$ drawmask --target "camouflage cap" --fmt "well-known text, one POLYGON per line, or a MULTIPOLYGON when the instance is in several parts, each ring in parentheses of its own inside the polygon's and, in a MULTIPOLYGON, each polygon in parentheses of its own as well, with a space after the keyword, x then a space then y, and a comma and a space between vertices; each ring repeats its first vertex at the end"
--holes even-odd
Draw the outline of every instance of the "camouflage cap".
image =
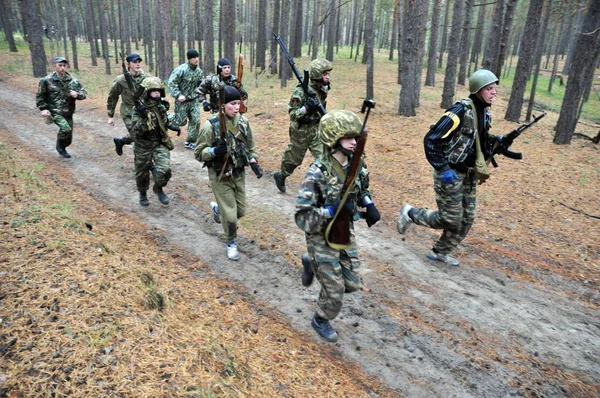
POLYGON ((330 72, 333 68, 331 62, 326 59, 316 59, 311 61, 309 65, 309 78, 312 80, 321 80, 325 72, 330 72))
POLYGON ((325 146, 332 148, 336 145, 337 141, 341 138, 348 137, 355 137, 359 136, 362 129, 362 123, 359 117, 354 112, 346 110, 334 110, 327 113, 321 118, 319 128, 319 137, 325 146))
POLYGON ((63 63, 65 63, 69 64, 68 60, 64 57, 60 56, 54 57, 53 64, 63 63))

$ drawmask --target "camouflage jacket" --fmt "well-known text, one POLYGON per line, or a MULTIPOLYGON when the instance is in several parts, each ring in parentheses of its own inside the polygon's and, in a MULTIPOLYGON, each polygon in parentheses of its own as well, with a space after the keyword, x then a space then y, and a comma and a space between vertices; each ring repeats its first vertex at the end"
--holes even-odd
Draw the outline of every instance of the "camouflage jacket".
POLYGON ((82 100, 87 97, 87 93, 85 89, 77 79, 73 78, 70 74, 66 72, 62 79, 55 73, 40 79, 38 89, 36 96, 36 106, 41 110, 49 110, 53 115, 58 114, 64 116, 72 116, 76 108, 76 100, 82 100), (77 98, 73 98, 70 94, 70 90, 76 91, 78 94, 77 98))
MULTIPOLYGON (((296 87, 290 99, 288 106, 288 111, 291 123, 305 124, 309 123, 318 124, 322 115, 315 111, 310 115, 305 115, 299 111, 308 98, 300 84, 296 86, 296 87)), ((319 87, 311 81, 309 85, 309 89, 317 94, 317 96, 321 104, 326 108, 326 100, 330 86, 328 85, 319 87)))
POLYGON ((204 72, 199 66, 194 68, 188 61, 188 63, 182 64, 173 70, 168 81, 168 86, 171 94, 174 98, 178 98, 181 95, 185 96, 187 101, 197 100, 198 96, 197 89, 201 83, 204 76, 204 72))
POLYGON ((227 85, 237 87, 238 82, 240 84, 240 88, 238 89, 243 100, 247 100, 247 92, 243 89, 243 85, 237 81, 237 75, 231 74, 225 79, 221 79, 219 74, 213 74, 215 75, 210 75, 205 78, 197 89, 199 96, 199 100, 201 103, 208 99, 209 102, 214 113, 218 108, 218 96, 219 86, 221 82, 227 85))
MULTIPOLYGON (((226 138, 230 153, 228 159, 233 169, 241 170, 248 165, 251 159, 259 160, 251 129, 247 118, 239 114, 232 119, 226 118, 227 129, 226 138)), ((199 132, 195 152, 195 158, 201 162, 205 162, 206 166, 216 169, 220 169, 225 162, 225 158, 214 157, 210 151, 210 147, 215 147, 221 139, 220 132, 220 125, 218 116, 213 116, 202 125, 199 132)))
POLYGON ((131 117, 132 108, 134 107, 133 96, 141 83, 146 77, 150 77, 152 76, 142 71, 137 75, 132 75, 134 86, 134 93, 128 88, 124 73, 116 77, 113 82, 107 98, 107 113, 110 118, 114 117, 116 107, 120 96, 121 100, 120 113, 123 119, 131 117))
MULTIPOLYGON (((332 217, 328 208, 340 197, 344 182, 345 176, 338 175, 333 165, 337 160, 328 153, 316 160, 309 168, 306 173, 297 196, 295 215, 295 221, 299 228, 310 234, 323 234, 328 223, 332 217)), ((354 205, 355 210, 353 219, 358 220, 357 205, 363 206, 362 199, 366 196, 372 197, 368 190, 369 184, 369 172, 364 162, 356 178, 354 186, 348 198, 354 205)), ((350 161, 345 169, 347 173, 350 161)))
POLYGON ((137 145, 141 144, 146 146, 151 143, 156 145, 161 143, 171 150, 175 148, 168 133, 168 126, 169 124, 167 112, 170 106, 169 102, 163 99, 157 103, 146 99, 142 101, 148 108, 141 113, 137 108, 133 107, 132 114, 132 127, 133 137, 137 145))

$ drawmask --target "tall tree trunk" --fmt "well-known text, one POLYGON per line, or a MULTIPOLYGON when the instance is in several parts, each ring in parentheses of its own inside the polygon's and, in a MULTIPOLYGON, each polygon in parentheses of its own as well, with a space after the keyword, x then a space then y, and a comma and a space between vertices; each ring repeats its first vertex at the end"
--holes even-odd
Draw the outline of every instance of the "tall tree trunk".
MULTIPOLYGON (((356 42, 356 37, 359 15, 359 10, 360 10, 358 1, 354 1, 354 9, 352 17, 352 23, 351 42, 350 57, 348 58, 352 59, 353 57, 354 46, 356 42)), ((316 58, 315 54, 312 59, 316 58)))
POLYGON ((374 43, 374 7, 367 7, 365 18, 365 45, 364 54, 366 57, 367 72, 366 73, 366 98, 374 98, 374 69, 373 65, 374 43))
POLYGON ((440 41, 439 56, 438 67, 442 69, 443 63, 443 56, 446 49, 448 28, 450 9, 451 5, 451 1, 448 0, 446 3, 446 7, 444 16, 444 20, 442 26, 442 36, 440 41))
POLYGON ((293 24, 292 28, 290 32, 290 47, 289 51, 294 58, 301 57, 302 55, 302 37, 303 5, 302 7, 303 0, 292 0, 292 8, 291 12, 294 17, 290 22, 293 24))
POLYGON ((92 66, 97 66, 97 57, 98 51, 96 47, 97 45, 95 29, 95 24, 93 12, 92 1, 90 0, 86 0, 86 3, 84 7, 86 11, 86 28, 88 41, 90 44, 90 50, 91 56, 92 66))
MULTIPOLYGON (((398 34, 397 34, 399 27, 399 20, 398 16, 399 12, 399 4, 400 0, 396 0, 394 3, 394 10, 392 24, 393 22, 392 28, 390 45, 390 49, 389 53, 388 60, 392 61, 394 57, 394 51, 397 46, 397 38, 398 34)), ((439 3, 442 0, 434 0, 439 3)), ((439 28, 439 21, 438 26, 439 28)))
MULTIPOLYGON (((482 47, 482 39, 484 36, 485 18, 487 9, 485 5, 479 5, 479 10, 477 24, 476 26, 470 60, 476 70, 479 64, 479 57, 481 53, 482 47)), ((468 73, 470 76, 470 67, 468 73)))
POLYGON ((545 7, 543 23, 540 28, 540 33, 536 49, 534 61, 535 63, 533 80, 525 119, 527 122, 531 120, 531 118, 535 101, 535 96, 542 58, 545 39, 549 23, 551 12, 552 0, 548 0, 545 7))
POLYGON ((39 78, 43 77, 47 74, 46 63, 46 55, 43 43, 43 25, 40 16, 39 6, 37 0, 19 0, 22 22, 27 31, 27 35, 26 39, 29 45, 33 69, 33 76, 39 78))
MULTIPOLYGON (((270 52, 269 71, 270 74, 274 75, 278 73, 278 55, 279 51, 277 42, 275 40, 271 40, 270 52)), ((280 0, 274 0, 273 3, 272 24, 273 28, 272 32, 279 35, 280 33, 280 22, 281 6, 280 0)))
POLYGON ((311 52, 311 60, 317 59, 318 55, 318 50, 320 42, 320 27, 319 23, 320 15, 320 1, 315 0, 313 6, 313 21, 311 33, 311 43, 312 47, 311 52))
POLYGON ((181 0, 177 0, 176 4, 177 10, 177 38, 178 56, 179 64, 182 64, 186 62, 186 55, 187 51, 185 43, 185 25, 190 20, 186 16, 184 8, 184 2, 181 0))
POLYGON ((9 46, 10 52, 18 52, 16 45, 13 34, 14 28, 12 21, 13 15, 12 2, 9 0, 0 0, 0 17, 2 21, 2 25, 4 29, 5 38, 9 46))
POLYGON ((517 0, 507 0, 503 22, 502 34, 500 40, 499 55, 498 62, 496 68, 497 72, 496 76, 501 77, 502 70, 506 57, 507 50, 509 43, 514 18, 514 14, 517 0))
MULTIPOLYGON (((338 19, 337 16, 339 4, 339 0, 332 0, 331 5, 329 16, 327 19, 328 30, 327 37, 326 58, 332 62, 334 58, 334 47, 336 43, 337 23, 338 19)), ((365 63, 364 58, 363 59, 363 63, 365 63)))
POLYGON ((424 44, 426 33, 426 29, 428 14, 428 0, 407 0, 405 3, 403 32, 402 37, 402 75, 401 79, 402 83, 402 87, 400 93, 398 114, 404 116, 415 116, 419 102, 420 92, 421 73, 424 55, 424 44))
POLYGON ((454 103, 455 97, 457 67, 460 44, 460 32, 462 28, 463 11, 465 0, 455 0, 453 15, 452 26, 448 49, 448 59, 444 81, 442 100, 440 106, 444 109, 449 108, 454 103))
POLYGON ((471 16, 472 14, 473 0, 466 0, 465 7, 465 14, 462 28, 461 39, 461 45, 459 49, 459 69, 457 81, 458 84, 464 86, 466 78, 468 63, 470 43, 471 16))
POLYGON ((575 3, 575 5, 578 6, 577 15, 573 26, 569 31, 570 34, 568 42, 568 46, 566 49, 567 57, 563 67, 562 74, 567 76, 570 72, 570 69, 575 47, 576 42, 578 37, 577 32, 580 32, 582 28, 581 26, 583 22, 584 11, 584 7, 579 6, 584 4, 585 0, 581 0, 575 3))
POLYGON ((524 100, 523 96, 525 92, 528 80, 534 63, 535 49, 539 35, 540 27, 540 23, 539 16, 542 12, 545 0, 531 0, 529 8, 523 36, 514 80, 505 117, 506 120, 517 122, 520 120, 521 112, 524 100))
POLYGON ((440 25, 440 16, 442 4, 442 0, 434 0, 431 22, 431 27, 429 43, 426 78, 425 81, 425 86, 435 87, 436 61, 439 33, 440 25))
POLYGON ((76 31, 76 27, 74 13, 74 8, 71 0, 65 0, 65 5, 67 10, 68 28, 69 37, 71 42, 71 50, 72 54, 71 65, 75 70, 79 70, 78 65, 77 37, 76 31))
POLYGON ((142 1, 142 10, 143 18, 147 23, 143 24, 143 34, 144 46, 146 50, 147 57, 146 62, 148 66, 150 71, 154 71, 154 57, 153 59, 154 52, 153 47, 152 26, 156 27, 158 25, 152 23, 152 15, 151 11, 152 3, 149 1, 142 1))
POLYGON ((109 50, 107 37, 106 20, 106 15, 108 11, 105 0, 102 0, 97 2, 100 33, 102 49, 102 55, 104 59, 105 63, 105 73, 110 76, 111 73, 109 50))
POLYGON ((163 81, 167 81, 173 68, 173 46, 171 20, 171 0, 157 0, 156 6, 157 16, 157 63, 158 75, 163 81))
POLYGON ((224 57, 229 59, 232 64, 232 70, 235 70, 236 66, 235 51, 236 15, 236 4, 235 0, 225 0, 221 3, 225 5, 224 12, 224 20, 225 24, 221 27, 224 49, 224 57))
POLYGON ((502 32, 504 11, 506 2, 505 0, 499 0, 495 3, 495 7, 491 19, 491 23, 488 31, 486 45, 484 51, 484 58, 482 64, 482 68, 489 70, 498 76, 497 66, 500 55, 500 36, 497 32, 502 32))
POLYGON ((260 67, 263 71, 266 67, 266 60, 267 30, 266 24, 267 16, 267 0, 259 0, 258 5, 258 17, 257 36, 256 59, 256 67, 260 67))
MULTIPOLYGON (((290 0, 282 0, 282 3, 279 26, 281 31, 280 36, 283 42, 287 44, 289 30, 290 8, 290 0)), ((287 87, 287 81, 291 76, 291 71, 286 59, 284 57, 280 57, 279 73, 281 81, 281 88, 287 87)), ((301 67, 298 68, 302 69, 301 67)))
POLYGON ((594 59, 596 54, 595 52, 597 44, 600 39, 600 1, 596 0, 588 0, 586 13, 580 31, 576 32, 577 40, 574 49, 574 56, 572 62, 572 72, 569 76, 561 110, 555 130, 554 144, 570 144, 574 132, 578 121, 577 115, 578 109, 586 84, 586 69, 595 67, 597 60, 594 59))
POLYGON ((213 18, 214 0, 205 0, 205 3, 203 19, 203 25, 204 39, 205 51, 204 60, 203 64, 205 73, 214 73, 216 70, 216 65, 214 53, 214 31, 212 27, 213 25, 213 18))

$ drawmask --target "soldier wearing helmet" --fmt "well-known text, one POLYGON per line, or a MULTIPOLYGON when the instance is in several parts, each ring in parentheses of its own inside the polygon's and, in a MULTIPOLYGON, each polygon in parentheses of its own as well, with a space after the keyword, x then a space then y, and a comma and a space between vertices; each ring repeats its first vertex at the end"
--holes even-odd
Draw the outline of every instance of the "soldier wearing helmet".
MULTIPOLYGON (((238 85, 238 79, 236 75, 231 73, 232 71, 232 66, 230 61, 226 58, 221 58, 217 63, 217 73, 206 77, 199 86, 197 90, 199 94, 199 100, 203 107, 204 111, 215 113, 218 111, 218 96, 219 88, 221 83, 232 87, 238 85)), ((240 86, 239 90, 242 101, 246 101, 248 97, 247 92, 239 82, 240 86)))
POLYGON ((59 56, 54 59, 53 64, 55 72, 39 80, 38 91, 36 95, 36 105, 41 112, 41 116, 45 118, 48 124, 55 123, 59 128, 56 144, 56 149, 59 154, 65 158, 70 158, 71 156, 65 149, 72 143, 73 131, 73 117, 76 107, 76 101, 86 99, 87 93, 82 84, 75 78, 70 75, 66 70, 69 64, 67 59, 59 56))
POLYGON ((315 93, 315 97, 308 97, 300 84, 295 88, 288 105, 288 111, 290 119, 289 130, 290 141, 282 157, 280 170, 273 174, 277 188, 282 192, 286 192, 286 186, 285 181, 302 162, 308 149, 316 160, 322 154, 323 148, 317 134, 319 122, 322 116, 317 109, 321 103, 326 108, 326 100, 330 87, 330 73, 333 68, 331 62, 325 59, 314 59, 309 65, 309 82, 308 86, 311 92, 315 93))
POLYGON ((175 98, 174 115, 172 119, 173 126, 184 126, 189 121, 186 140, 184 147, 190 149, 194 149, 200 123, 199 95, 196 90, 204 77, 204 72, 199 66, 199 52, 194 49, 189 49, 186 54, 188 62, 180 65, 172 71, 168 81, 168 85, 171 95, 175 98))
POLYGON ((136 185, 139 192, 139 204, 147 207, 150 203, 147 196, 147 191, 149 187, 151 173, 154 180, 153 191, 157 196, 160 202, 165 205, 169 204, 169 199, 163 190, 171 177, 170 152, 174 147, 168 132, 169 122, 167 112, 170 104, 164 99, 165 93, 163 82, 157 77, 147 77, 140 83, 144 90, 140 98, 142 102, 133 108, 132 115, 132 130, 134 142, 134 158, 136 185))
POLYGON ((492 121, 490 108, 496 97, 499 80, 492 71, 481 69, 472 74, 469 80, 470 97, 459 101, 449 108, 425 136, 424 141, 425 156, 433 168, 434 187, 438 209, 434 211, 424 208, 415 208, 406 203, 402 206, 397 223, 397 228, 400 234, 404 234, 408 226, 413 223, 435 229, 440 229, 444 232, 426 256, 430 259, 452 266, 459 266, 459 261, 449 255, 466 236, 474 221, 476 202, 476 186, 490 176, 485 160, 491 156, 503 137, 493 135, 489 133, 492 121))
POLYGON ((360 266, 354 231, 354 222, 359 219, 358 207, 366 207, 366 220, 369 227, 379 221, 380 216, 373 202, 369 187, 369 175, 364 160, 347 200, 342 204, 341 193, 356 145, 356 141, 362 129, 362 123, 355 113, 345 110, 333 110, 321 118, 318 136, 324 147, 322 155, 309 168, 303 180, 296 202, 295 222, 305 233, 308 254, 302 256, 303 269, 302 282, 303 286, 310 286, 315 274, 322 287, 317 302, 317 307, 311 323, 316 332, 324 339, 331 342, 337 341, 337 334, 328 321, 335 319, 341 310, 344 294, 357 291, 362 286, 359 274, 360 266), (341 250, 330 246, 325 239, 325 231, 330 221, 342 208, 345 214, 351 214, 350 230, 351 244, 349 248, 341 250))

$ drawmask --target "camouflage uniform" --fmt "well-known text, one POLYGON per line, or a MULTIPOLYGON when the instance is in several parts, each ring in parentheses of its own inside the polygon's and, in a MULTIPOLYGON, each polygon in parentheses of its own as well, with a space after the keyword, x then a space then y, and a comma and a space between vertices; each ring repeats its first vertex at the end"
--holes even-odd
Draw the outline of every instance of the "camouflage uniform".
MULTIPOLYGON (((318 128, 321 115, 316 111, 309 115, 306 115, 300 110, 308 98, 299 84, 292 95, 288 105, 288 110, 290 119, 289 132, 290 142, 284 152, 281 163, 281 173, 283 177, 287 177, 291 175, 298 166, 301 165, 308 148, 315 159, 319 157, 323 154, 323 146, 318 136, 318 128)), ((311 80, 309 86, 310 90, 316 93, 320 103, 326 108, 326 100, 330 86, 319 86, 311 80)))
MULTIPOLYGON (((199 97, 198 97, 200 104, 207 100, 210 105, 212 114, 217 113, 219 100, 218 99, 218 95, 220 83, 222 82, 226 85, 236 87, 238 83, 236 75, 230 74, 227 78, 223 78, 218 74, 213 74, 206 77, 202 82, 197 90, 199 97)), ((239 91, 241 96, 244 101, 247 99, 247 93, 241 85, 239 91)))
POLYGON ((143 104, 149 108, 141 112, 134 107, 132 113, 132 131, 134 142, 134 159, 136 183, 137 188, 140 193, 145 193, 149 187, 149 173, 152 172, 155 185, 159 188, 166 186, 171 177, 170 152, 174 147, 167 130, 168 122, 167 112, 169 108, 169 103, 161 98, 159 101, 148 99, 145 91, 141 99, 143 104))
POLYGON ((131 144, 133 140, 131 131, 132 127, 132 112, 134 105, 133 96, 141 83, 146 77, 150 77, 152 76, 142 71, 136 75, 131 74, 134 82, 134 93, 130 90, 127 84, 124 73, 116 77, 113 82, 107 98, 107 113, 109 118, 113 118, 115 113, 116 106, 120 96, 121 100, 120 113, 128 131, 128 135, 121 138, 122 144, 131 144))
POLYGON ((228 241, 236 238, 237 226, 237 220, 245 215, 246 205, 245 182, 245 167, 249 165, 251 159, 258 159, 256 150, 248 120, 242 115, 238 114, 232 119, 227 118, 227 142, 231 152, 228 157, 230 166, 226 168, 226 174, 219 180, 219 176, 223 167, 224 159, 211 155, 210 147, 215 147, 220 140, 220 125, 218 116, 213 116, 201 126, 195 150, 195 158, 208 167, 209 180, 219 207, 223 229, 228 241))
POLYGON ((175 126, 182 126, 186 124, 188 117, 189 119, 187 142, 196 142, 200 120, 199 97, 196 91, 204 76, 204 71, 198 66, 194 66, 188 62, 175 68, 168 79, 168 86, 171 94, 175 99, 174 113, 171 124, 175 126), (187 98, 184 102, 179 102, 177 99, 181 94, 187 98))
MULTIPOLYGON (((342 250, 331 247, 326 241, 325 234, 327 226, 332 219, 330 207, 339 199, 350 163, 344 168, 331 154, 329 149, 310 166, 304 178, 297 197, 295 217, 296 224, 304 231, 309 255, 312 261, 313 269, 321 285, 321 289, 317 303, 316 314, 321 318, 332 320, 341 312, 343 295, 358 290, 362 283, 359 275, 360 265, 354 231, 354 222, 360 218, 356 207, 370 202, 371 194, 368 189, 369 185, 369 174, 364 160, 348 198, 354 210, 350 224, 350 247, 342 250)), ((347 111, 334 111, 325 117, 347 117, 353 113, 347 111)), ((353 129, 357 129, 355 136, 360 132, 360 122, 354 124, 353 129)), ((323 130, 319 136, 323 139, 323 130)), ((354 115, 355 120, 359 119, 354 115)))
POLYGON ((57 140, 64 149, 72 144, 73 119, 73 115, 76 109, 76 100, 82 100, 87 97, 87 93, 85 89, 77 79, 72 77, 66 71, 62 79, 55 72, 39 80, 38 91, 36 97, 36 105, 41 111, 46 110, 50 111, 55 123, 59 128, 57 140), (75 99, 69 94, 70 90, 76 91, 79 95, 75 99))

